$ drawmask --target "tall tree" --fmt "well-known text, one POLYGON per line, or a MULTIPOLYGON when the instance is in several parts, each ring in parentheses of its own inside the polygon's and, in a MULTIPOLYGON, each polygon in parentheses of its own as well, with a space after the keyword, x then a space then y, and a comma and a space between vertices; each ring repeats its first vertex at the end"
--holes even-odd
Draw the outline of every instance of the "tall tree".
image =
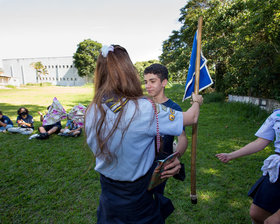
POLYGON ((140 78, 143 83, 144 80, 144 72, 145 68, 151 65, 152 64, 156 63, 160 63, 159 60, 155 60, 156 59, 147 61, 140 62, 136 62, 134 65, 136 68, 139 74, 140 78))
POLYGON ((181 16, 179 20, 182 24, 180 31, 173 31, 171 36, 163 44, 163 53, 160 57, 161 62, 167 65, 168 69, 175 74, 186 73, 188 69, 188 64, 191 51, 193 36, 196 30, 198 17, 202 15, 204 23, 203 26, 202 50, 208 61, 208 67, 215 82, 216 89, 227 94, 236 94, 279 99, 280 93, 280 28, 280 0, 274 0, 260 1, 258 0, 190 0, 181 10, 181 16))
POLYGON ((99 54, 102 44, 97 42, 90 39, 86 39, 78 44, 78 47, 73 57, 74 59, 74 64, 78 71, 78 75, 81 77, 93 77, 96 64, 97 58, 99 54))

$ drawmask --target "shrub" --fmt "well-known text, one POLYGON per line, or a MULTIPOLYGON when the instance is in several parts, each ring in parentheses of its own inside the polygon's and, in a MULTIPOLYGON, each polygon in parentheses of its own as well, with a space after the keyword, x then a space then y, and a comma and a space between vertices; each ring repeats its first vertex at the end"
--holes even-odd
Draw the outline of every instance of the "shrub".
POLYGON ((202 97, 204 97, 204 103, 219 102, 224 102, 225 100, 225 95, 223 93, 219 92, 213 92, 211 93, 206 94, 202 97))

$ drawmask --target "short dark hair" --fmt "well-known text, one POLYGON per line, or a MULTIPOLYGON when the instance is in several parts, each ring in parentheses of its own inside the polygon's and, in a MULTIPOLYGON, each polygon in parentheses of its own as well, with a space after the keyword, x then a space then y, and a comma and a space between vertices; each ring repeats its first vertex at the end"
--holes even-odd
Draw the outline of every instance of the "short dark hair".
POLYGON ((145 68, 144 73, 144 75, 149 74, 149 73, 157 75, 160 79, 162 82, 165 79, 169 80, 168 79, 168 69, 163 65, 155 63, 156 64, 153 64, 145 68))
POLYGON ((18 116, 20 113, 21 109, 24 109, 28 115, 29 112, 28 109, 27 109, 24 107, 20 107, 17 112, 18 116))

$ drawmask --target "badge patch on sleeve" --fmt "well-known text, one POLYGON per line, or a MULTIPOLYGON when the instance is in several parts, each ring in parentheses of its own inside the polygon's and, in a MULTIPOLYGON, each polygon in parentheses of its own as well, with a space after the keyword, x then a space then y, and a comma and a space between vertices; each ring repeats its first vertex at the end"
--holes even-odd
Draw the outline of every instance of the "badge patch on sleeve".
POLYGON ((175 117, 173 114, 170 114, 169 116, 169 120, 172 121, 174 121, 175 117))
POLYGON ((175 109, 174 111, 171 107, 170 109, 170 113, 174 115, 175 113, 175 109))

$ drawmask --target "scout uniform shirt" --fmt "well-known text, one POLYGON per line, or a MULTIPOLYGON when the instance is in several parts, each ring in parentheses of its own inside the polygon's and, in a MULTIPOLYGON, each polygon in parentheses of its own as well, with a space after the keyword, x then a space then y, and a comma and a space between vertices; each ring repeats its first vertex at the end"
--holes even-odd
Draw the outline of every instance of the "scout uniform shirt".
MULTIPOLYGON (((109 140, 108 145, 109 150, 117 157, 111 163, 107 163, 101 156, 97 156, 95 170, 99 172, 105 176, 114 180, 125 181, 133 181, 146 174, 152 165, 155 157, 155 137, 157 133, 155 112, 151 103, 146 99, 138 99, 138 109, 133 101, 129 100, 123 108, 123 116, 115 132, 109 140), (129 127, 123 136, 123 132, 129 123, 129 127), (130 124, 131 118, 133 118, 132 122, 130 124)), ((178 136, 182 133, 183 127, 183 113, 173 110, 158 110, 159 132, 162 135, 171 135, 178 136)), ((87 142, 91 149, 95 155, 99 152, 96 136, 95 118, 99 119, 100 115, 94 104, 87 112, 86 116, 85 129, 87 136, 87 142)), ((119 113, 114 113, 106 104, 102 104, 106 112, 105 125, 105 137, 111 129, 119 113)))
POLYGON ((274 143, 275 151, 275 152, 280 153, 280 109, 276 110, 274 110, 274 111, 266 120, 260 128, 256 133, 255 135, 258 137, 266 139, 272 141, 275 139, 274 143))

